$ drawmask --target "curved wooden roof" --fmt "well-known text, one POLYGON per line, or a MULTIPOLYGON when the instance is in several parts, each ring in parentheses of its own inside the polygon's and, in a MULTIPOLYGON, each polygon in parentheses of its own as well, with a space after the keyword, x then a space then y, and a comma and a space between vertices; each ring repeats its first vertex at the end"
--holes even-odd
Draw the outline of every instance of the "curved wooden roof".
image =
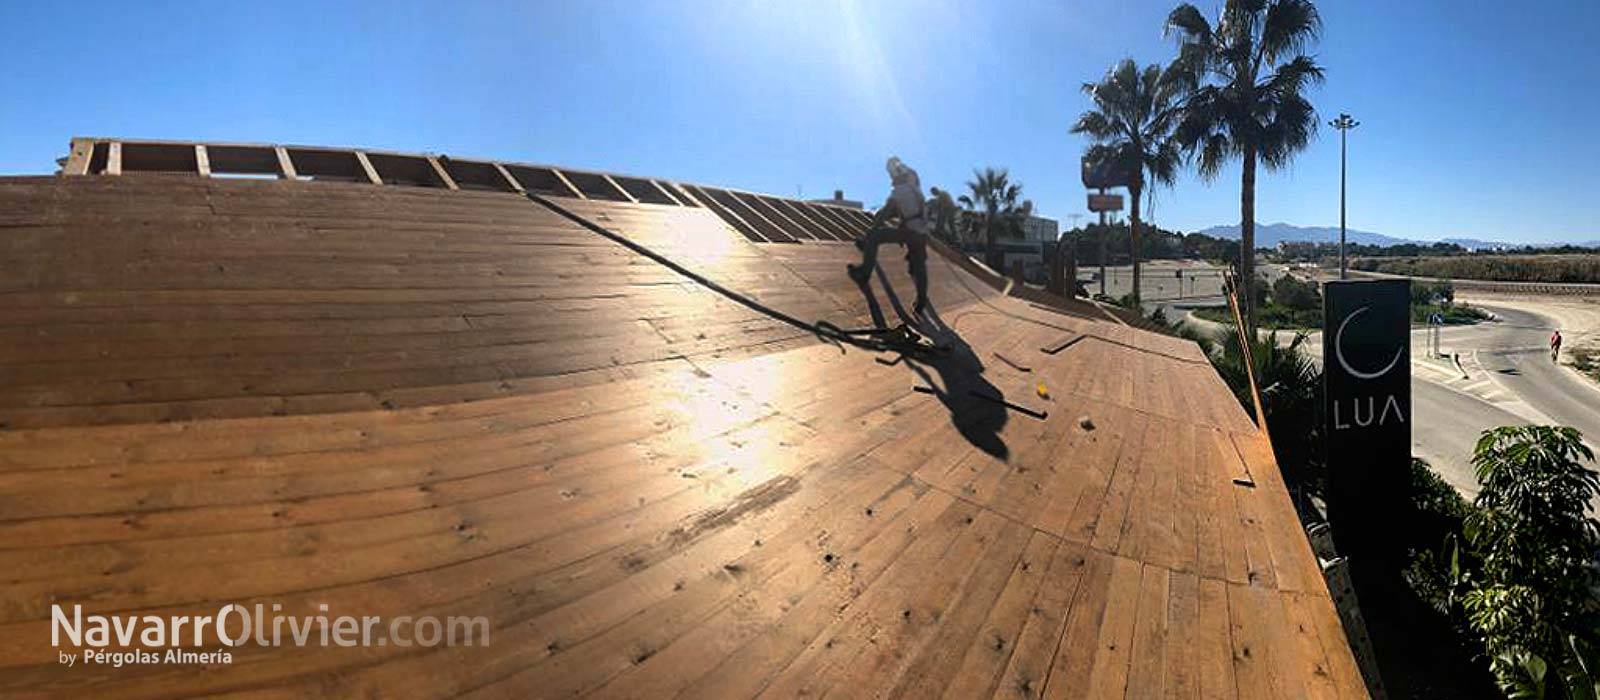
MULTIPOLYGON (((982 270, 939 252, 933 257, 934 337, 954 349, 948 358, 912 363, 831 345, 710 291, 514 192, 133 175, 0 179, 0 647, 0 695, 335 697, 790 697, 801 695, 932 697, 1341 697, 1365 695, 1326 589, 1265 442, 1193 344, 1118 324, 1090 307, 1047 307, 1000 293, 982 270), (487 647, 236 648, 231 664, 62 667, 50 642, 50 605, 81 603, 86 614, 211 614, 228 603, 281 605, 286 614, 484 616, 493 629, 487 647)), ((803 245, 762 244, 710 207, 560 197, 551 200, 586 221, 653 248, 731 288, 798 317, 859 326, 908 306, 911 286, 895 248, 884 249, 885 274, 866 295, 842 275, 855 253, 845 220, 816 218, 784 201, 740 203, 803 245)))

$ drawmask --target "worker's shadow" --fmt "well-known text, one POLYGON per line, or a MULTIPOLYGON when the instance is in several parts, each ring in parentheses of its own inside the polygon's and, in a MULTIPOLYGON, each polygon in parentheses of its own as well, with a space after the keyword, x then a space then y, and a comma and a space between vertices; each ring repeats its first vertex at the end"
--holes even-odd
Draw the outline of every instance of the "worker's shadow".
MULTIPOLYGON (((980 450, 1001 460, 1008 459, 1009 449, 1000 434, 1009 417, 1007 410, 999 401, 1004 401, 1004 394, 984 376, 985 366, 964 338, 939 317, 937 309, 930 305, 920 317, 913 315, 903 305, 880 264, 877 276, 892 309, 899 318, 942 349, 936 352, 922 353, 915 357, 906 356, 902 363, 918 376, 950 413, 952 423, 963 437, 980 450), (992 397, 993 401, 973 395, 992 397)), ((882 309, 870 286, 862 285, 862 292, 875 325, 880 328, 888 328, 882 309)))

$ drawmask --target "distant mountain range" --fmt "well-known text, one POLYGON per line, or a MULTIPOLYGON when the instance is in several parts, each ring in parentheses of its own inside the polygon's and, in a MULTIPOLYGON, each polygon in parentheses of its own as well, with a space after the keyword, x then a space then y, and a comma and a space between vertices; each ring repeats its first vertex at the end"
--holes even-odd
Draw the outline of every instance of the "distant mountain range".
MULTIPOLYGON (((1257 222, 1255 234, 1257 247, 1273 247, 1282 242, 1300 242, 1337 243, 1339 239, 1338 227, 1298 226, 1286 223, 1264 224, 1257 222)), ((1345 240, 1354 244, 1388 246, 1407 243, 1428 244, 1435 242, 1393 237, 1380 233, 1347 228, 1345 240)), ((1530 245, 1561 245, 1557 244, 1533 244, 1463 238, 1443 238, 1442 242, 1452 243, 1471 250, 1526 247, 1530 245)), ((1215 238, 1238 239, 1240 235, 1238 224, 1213 226, 1198 232, 1215 238)), ((1600 240, 1570 243, 1582 247, 1600 248, 1600 240)))

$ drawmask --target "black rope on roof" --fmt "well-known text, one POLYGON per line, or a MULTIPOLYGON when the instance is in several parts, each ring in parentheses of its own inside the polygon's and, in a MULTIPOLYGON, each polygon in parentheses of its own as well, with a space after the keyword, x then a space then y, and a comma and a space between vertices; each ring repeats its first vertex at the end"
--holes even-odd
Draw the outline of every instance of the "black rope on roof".
POLYGON ((906 324, 893 328, 876 328, 846 329, 825 320, 807 322, 764 304, 724 286, 648 247, 603 227, 533 192, 524 192, 527 198, 594 233, 598 234, 680 274, 700 285, 752 310, 815 335, 818 339, 841 348, 848 345, 874 352, 891 352, 914 356, 946 352, 948 349, 936 345, 906 324))

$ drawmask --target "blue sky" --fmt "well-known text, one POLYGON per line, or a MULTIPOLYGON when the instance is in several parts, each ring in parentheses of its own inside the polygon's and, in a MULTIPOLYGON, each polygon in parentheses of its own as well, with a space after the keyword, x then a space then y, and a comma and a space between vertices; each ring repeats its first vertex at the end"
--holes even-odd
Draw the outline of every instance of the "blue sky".
MULTIPOLYGON (((349 145, 528 161, 627 172, 814 198, 843 187, 850 197, 878 200, 886 190, 882 160, 895 153, 920 170, 925 184, 959 188, 975 166, 1007 166, 1042 212, 1068 223, 1084 210, 1076 163, 1085 143, 1066 129, 1088 103, 1077 88, 1126 55, 1145 62, 1169 60, 1174 48, 1161 32, 1170 1, 1078 0, 1022 3, 870 0, 633 2, 570 3, 117 3, 100 6, 39 2, 0 3, 7 67, 0 86, 0 174, 48 173, 73 135, 349 145)), ((1313 96, 1324 121, 1347 110, 1364 123, 1351 137, 1350 226, 1403 237, 1556 241, 1600 238, 1600 138, 1596 137, 1600 48, 1589 35, 1600 22, 1600 4, 1589 0, 1537 3, 1322 0, 1326 36, 1315 51, 1329 79, 1313 96)), ((1308 225, 1338 224, 1338 133, 1324 126, 1318 139, 1288 170, 1263 175, 1258 194, 1258 219, 1308 225)), ((1206 184, 1189 175, 1156 197, 1153 221, 1186 230, 1238 221, 1237 168, 1206 184)))

